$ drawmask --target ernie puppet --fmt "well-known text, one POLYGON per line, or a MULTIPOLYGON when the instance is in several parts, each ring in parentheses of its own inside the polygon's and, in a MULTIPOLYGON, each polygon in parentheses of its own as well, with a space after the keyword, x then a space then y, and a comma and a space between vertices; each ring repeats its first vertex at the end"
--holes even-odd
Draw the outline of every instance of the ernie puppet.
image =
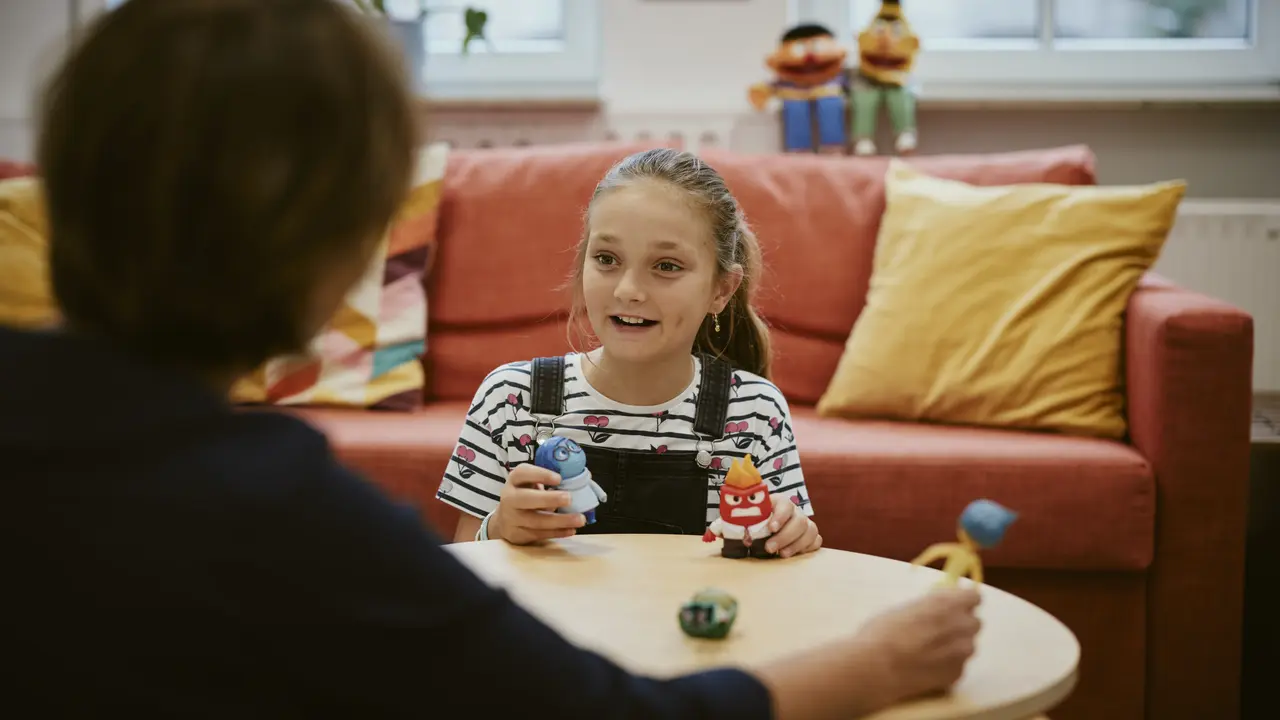
POLYGON ((703 537, 703 542, 713 542, 716 537, 723 538, 721 554, 725 558, 741 559, 749 556, 759 558, 774 558, 779 556, 766 550, 765 541, 772 534, 768 526, 772 513, 772 499, 765 483, 749 456, 733 462, 720 489, 719 517, 712 521, 703 537))
POLYGON ((914 96, 907 84, 921 43, 903 14, 899 0, 883 0, 878 13, 858 35, 858 69, 852 84, 854 153, 858 155, 874 155, 877 150, 874 139, 879 111, 882 104, 886 106, 896 139, 895 148, 900 155, 913 152, 917 145, 914 96))
POLYGON ((784 143, 786 152, 815 152, 842 154, 846 145, 845 90, 845 61, 847 53, 828 28, 815 24, 800 24, 783 33, 778 46, 766 59, 765 63, 774 73, 774 81, 751 86, 748 99, 757 110, 764 110, 771 98, 781 100, 784 143), (814 142, 815 125, 818 143, 814 142))

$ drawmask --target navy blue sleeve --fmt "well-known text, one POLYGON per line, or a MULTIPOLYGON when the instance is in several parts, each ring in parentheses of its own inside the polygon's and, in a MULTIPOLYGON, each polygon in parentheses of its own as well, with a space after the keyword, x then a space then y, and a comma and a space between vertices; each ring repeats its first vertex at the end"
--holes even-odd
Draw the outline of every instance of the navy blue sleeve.
POLYGON ((771 717, 771 697, 757 678, 736 669, 723 669, 665 681, 635 676, 601 656, 571 644, 511 600, 504 591, 489 586, 448 553, 411 510, 397 504, 326 456, 291 495, 284 525, 260 530, 275 570, 267 587, 281 595, 265 605, 277 607, 295 630, 279 660, 294 682, 305 684, 309 693, 333 698, 331 706, 390 715, 471 714, 575 718, 732 718, 736 720, 771 717))

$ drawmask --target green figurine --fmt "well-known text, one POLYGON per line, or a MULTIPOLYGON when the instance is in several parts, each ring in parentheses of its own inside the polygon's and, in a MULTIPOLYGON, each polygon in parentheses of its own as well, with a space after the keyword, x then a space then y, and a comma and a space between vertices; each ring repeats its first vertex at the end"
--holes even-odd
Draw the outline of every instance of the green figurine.
POLYGON ((681 629, 689 636, 708 639, 722 639, 727 636, 736 618, 737 612, 737 600, 723 590, 708 588, 696 593, 691 600, 682 605, 678 616, 681 629))
POLYGON ((895 135, 895 148, 899 154, 908 154, 916 150, 917 140, 914 97, 907 83, 921 43, 903 14, 898 0, 882 0, 881 7, 874 20, 858 34, 859 63, 852 80, 854 154, 859 155, 874 155, 877 151, 874 139, 880 105, 886 105, 895 135))

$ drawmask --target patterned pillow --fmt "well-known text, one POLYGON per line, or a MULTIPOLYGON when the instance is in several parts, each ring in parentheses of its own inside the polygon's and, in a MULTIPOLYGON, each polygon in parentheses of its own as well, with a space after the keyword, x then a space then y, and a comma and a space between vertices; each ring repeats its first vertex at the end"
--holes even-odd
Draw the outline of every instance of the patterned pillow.
POLYGON ((423 404, 424 373, 420 358, 426 350, 427 300, 423 283, 435 249, 436 219, 448 154, 448 145, 436 142, 420 150, 414 184, 368 270, 323 331, 304 355, 274 358, 237 383, 232 390, 232 400, 239 403, 302 406, 334 406, 409 411, 423 404))

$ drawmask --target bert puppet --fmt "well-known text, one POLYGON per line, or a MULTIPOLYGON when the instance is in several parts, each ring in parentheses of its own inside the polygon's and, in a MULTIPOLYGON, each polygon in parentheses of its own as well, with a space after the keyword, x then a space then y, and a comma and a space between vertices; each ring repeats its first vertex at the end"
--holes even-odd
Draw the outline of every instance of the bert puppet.
POLYGON ((917 145, 914 98, 907 82, 921 43, 904 16, 898 0, 884 0, 878 13, 857 37, 859 55, 858 69, 851 87, 854 113, 853 125, 854 151, 856 155, 873 155, 877 152, 874 139, 879 111, 882 104, 886 106, 896 139, 895 148, 900 155, 913 152, 917 145))
POLYGON ((748 99, 757 110, 764 110, 769 100, 776 97, 781 101, 784 144, 786 152, 813 152, 817 149, 824 153, 843 154, 846 142, 845 117, 845 61, 847 54, 828 28, 815 24, 802 24, 789 29, 781 38, 778 46, 766 59, 766 65, 775 73, 774 81, 751 86, 748 99), (815 125, 818 143, 814 142, 815 125))

